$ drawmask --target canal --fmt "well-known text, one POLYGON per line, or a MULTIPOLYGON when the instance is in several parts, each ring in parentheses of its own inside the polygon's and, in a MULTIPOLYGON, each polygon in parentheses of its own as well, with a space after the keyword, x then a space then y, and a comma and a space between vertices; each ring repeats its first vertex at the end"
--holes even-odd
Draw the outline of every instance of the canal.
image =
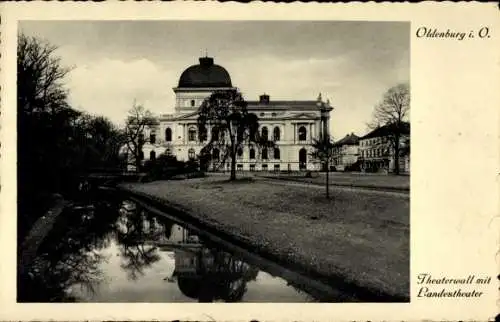
POLYGON ((77 203, 65 210, 58 218, 51 232, 40 245, 36 258, 18 279, 18 302, 314 302, 320 300, 317 295, 313 296, 293 280, 282 276, 280 269, 270 271, 262 262, 204 237, 171 217, 154 214, 140 204, 122 195, 108 192, 77 203))

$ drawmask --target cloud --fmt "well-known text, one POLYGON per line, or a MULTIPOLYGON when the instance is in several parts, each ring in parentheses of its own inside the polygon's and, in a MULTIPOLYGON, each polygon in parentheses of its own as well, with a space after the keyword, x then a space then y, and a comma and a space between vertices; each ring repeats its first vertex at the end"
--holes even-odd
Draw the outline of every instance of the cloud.
POLYGON ((122 122, 135 99, 154 113, 173 113, 175 96, 172 90, 183 70, 196 62, 206 47, 217 62, 229 71, 234 85, 240 88, 247 99, 254 100, 265 91, 272 99, 306 100, 315 99, 319 92, 330 99, 335 108, 332 113, 331 126, 334 137, 339 138, 350 132, 364 134, 373 109, 386 90, 398 83, 409 81, 409 23, 347 22, 196 22, 163 21, 159 22, 107 22, 86 21, 82 22, 23 22, 21 27, 24 32, 44 38, 60 47, 58 53, 63 59, 63 64, 76 67, 69 76, 70 102, 74 107, 95 114, 105 115, 115 122, 122 122))
POLYGON ((128 110, 132 107, 134 100, 154 112, 165 113, 171 108, 174 101, 171 89, 177 78, 147 59, 141 59, 129 61, 103 59, 98 61, 80 65, 71 72, 68 79, 68 86, 70 90, 70 102, 75 108, 84 110, 94 114, 100 114, 108 117, 116 123, 121 123, 124 119, 128 110))
MULTIPOLYGON (((331 101, 335 109, 332 113, 331 127, 334 138, 343 137, 346 133, 355 132, 360 136, 366 132, 366 124, 370 119, 373 108, 386 90, 397 83, 408 79, 408 62, 403 59, 395 62, 391 69, 380 72, 381 67, 374 65, 365 66, 359 62, 361 58, 351 53, 329 58, 313 58, 284 60, 277 56, 262 54, 262 55, 228 58, 214 61, 227 69, 232 79, 233 85, 239 87, 247 100, 255 100, 264 92, 270 95, 271 99, 290 100, 314 100, 320 92, 331 101)), ((147 59, 121 60, 106 58, 80 65, 71 72, 68 84, 70 91, 70 101, 79 109, 106 116, 116 123, 122 123, 134 100, 156 114, 172 113, 174 110, 175 96, 171 88, 177 85, 178 78, 184 69, 188 67, 173 63, 168 65, 156 63, 147 59)))

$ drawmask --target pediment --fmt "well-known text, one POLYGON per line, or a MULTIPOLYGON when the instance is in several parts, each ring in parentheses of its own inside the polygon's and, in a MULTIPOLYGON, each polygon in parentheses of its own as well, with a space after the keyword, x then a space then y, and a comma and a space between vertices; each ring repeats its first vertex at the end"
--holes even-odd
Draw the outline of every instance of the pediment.
POLYGON ((178 116, 174 117, 172 120, 176 121, 179 120, 188 120, 197 119, 198 115, 198 111, 197 111, 195 112, 194 112, 178 116))
POLYGON ((314 119, 318 118, 318 115, 311 113, 298 113, 294 114, 291 114, 287 116, 284 117, 284 119, 289 119, 298 120, 305 119, 303 120, 310 119, 314 119))

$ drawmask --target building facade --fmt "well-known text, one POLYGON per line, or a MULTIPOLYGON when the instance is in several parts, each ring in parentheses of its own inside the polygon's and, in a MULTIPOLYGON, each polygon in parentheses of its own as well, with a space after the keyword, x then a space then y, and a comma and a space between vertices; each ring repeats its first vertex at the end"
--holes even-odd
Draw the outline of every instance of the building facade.
POLYGON ((345 137, 338 141, 333 144, 332 159, 332 165, 336 171, 341 171, 358 170, 360 169, 354 168, 358 162, 360 154, 359 149, 359 137, 352 133, 345 136, 345 137))
MULTIPOLYGON (((256 114, 259 119, 259 129, 261 136, 267 137, 275 142, 275 148, 269 149, 248 145, 239 151, 236 162, 237 170, 256 171, 291 170, 319 170, 320 162, 311 158, 311 144, 313 139, 321 137, 325 132, 329 134, 329 114, 332 109, 328 101, 324 102, 320 96, 315 100, 292 101, 272 100, 269 95, 263 94, 256 100, 248 100, 247 112, 256 114)), ((174 114, 162 114, 157 117, 157 122, 146 128, 144 135, 150 138, 143 148, 144 160, 153 159, 163 153, 174 156, 179 160, 187 161, 198 157, 201 150, 210 139, 211 131, 209 127, 207 142, 199 142, 197 128, 198 109, 202 102, 215 91, 224 90, 236 90, 231 81, 229 73, 221 66, 214 64, 214 59, 209 57, 201 57, 197 65, 190 66, 181 75, 177 87, 173 88, 176 97, 175 110, 174 114)), ((219 166, 218 170, 230 169, 230 159, 226 164, 219 166)), ((213 159, 219 158, 218 151, 213 151, 213 159)))
MULTIPOLYGON (((361 170, 364 172, 379 172, 388 173, 394 171, 395 166, 394 149, 391 137, 392 135, 387 125, 375 129, 359 139, 359 147, 361 166, 361 170)), ((409 123, 404 123, 399 142, 400 149, 399 158, 399 168, 401 173, 410 173, 410 156, 409 149, 410 127, 409 123)))

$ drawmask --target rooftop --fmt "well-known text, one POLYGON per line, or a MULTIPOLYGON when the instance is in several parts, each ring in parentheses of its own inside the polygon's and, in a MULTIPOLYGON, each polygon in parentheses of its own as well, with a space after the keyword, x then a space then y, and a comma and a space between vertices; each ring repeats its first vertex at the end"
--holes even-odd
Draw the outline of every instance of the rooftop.
POLYGON ((348 133, 345 137, 338 141, 334 143, 334 146, 351 145, 357 145, 359 142, 359 137, 353 133, 349 134, 348 133))
POLYGON ((190 66, 181 74, 178 85, 179 88, 209 88, 232 87, 230 75, 224 67, 214 64, 214 59, 210 57, 201 57, 199 60, 199 64, 190 66))
MULTIPOLYGON (((396 127, 392 124, 388 124, 381 127, 378 127, 370 132, 364 136, 360 138, 360 140, 378 137, 382 137, 387 136, 393 133, 393 132, 396 127)), ((400 126, 400 133, 403 134, 410 134, 410 123, 406 122, 402 122, 400 126)))

